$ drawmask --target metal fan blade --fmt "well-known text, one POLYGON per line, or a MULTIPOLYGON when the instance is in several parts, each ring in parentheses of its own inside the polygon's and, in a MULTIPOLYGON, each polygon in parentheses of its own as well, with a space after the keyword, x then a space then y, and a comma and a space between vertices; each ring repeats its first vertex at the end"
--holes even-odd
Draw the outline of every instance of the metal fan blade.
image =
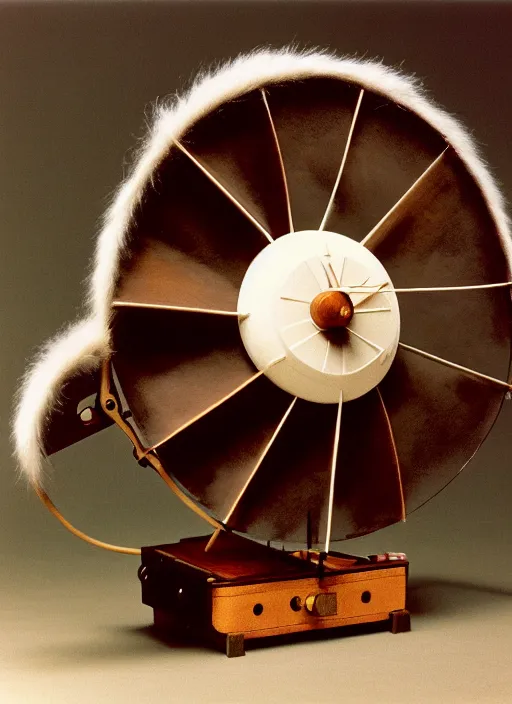
POLYGON ((272 107, 265 99, 261 91, 257 90, 237 100, 224 104, 221 110, 214 111, 190 129, 180 141, 203 168, 207 170, 266 231, 274 238, 289 232, 290 228, 286 189, 280 160, 279 137, 273 132, 272 107))
POLYGON ((236 311, 238 294, 238 286, 221 269, 212 267, 187 253, 174 248, 161 241, 149 237, 144 244, 144 249, 139 253, 130 270, 121 279, 114 304, 157 306, 175 306, 236 311))
MULTIPOLYGON (((339 540, 366 534, 401 520, 405 517, 401 478, 401 470, 385 408, 376 388, 362 397, 344 404, 335 481, 332 520, 331 540, 339 540)), ((327 514, 327 502, 324 501, 324 514, 327 514)))
MULTIPOLYGON (((383 231, 368 243, 387 270, 396 288, 431 286, 475 285, 507 281, 509 277, 506 259, 494 224, 481 194, 453 151, 448 150, 388 221, 383 223, 383 231)), ((510 351, 510 294, 507 288, 455 292, 399 293, 402 341, 448 360, 503 380, 507 379, 510 351)))
POLYGON ((261 375, 253 382, 228 400, 157 448, 158 455, 164 467, 195 499, 208 508, 220 519, 224 520, 237 500, 257 464, 258 457, 264 453, 292 400, 290 396, 261 375))
POLYGON ((236 318, 178 311, 129 308, 116 309, 113 325, 113 366, 134 420, 148 447, 159 444, 210 406, 236 390, 239 386, 249 381, 257 372, 246 354, 241 342, 236 318))
POLYGON ((437 493, 458 474, 475 453, 491 428, 498 414, 506 391, 501 387, 420 356, 408 350, 399 349, 393 365, 379 387, 392 425, 399 459, 407 514, 416 509, 437 493))
POLYGON ((267 242, 261 233, 189 159, 175 147, 160 167, 153 188, 148 189, 136 215, 131 234, 131 245, 122 262, 113 299, 128 302, 232 310, 236 310, 238 292, 245 273, 250 263, 267 242))
POLYGON ((232 517, 230 524, 235 529, 268 539, 306 543, 309 534, 313 543, 317 544, 325 539, 325 518, 323 508, 328 500, 337 413, 337 405, 316 404, 298 399, 290 415, 263 461, 232 517))

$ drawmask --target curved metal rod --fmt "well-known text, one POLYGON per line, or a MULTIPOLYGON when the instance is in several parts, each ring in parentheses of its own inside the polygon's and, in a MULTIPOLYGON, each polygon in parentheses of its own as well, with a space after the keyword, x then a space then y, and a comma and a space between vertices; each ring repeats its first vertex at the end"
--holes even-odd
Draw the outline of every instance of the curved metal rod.
POLYGON ((380 390, 377 385, 376 390, 380 400, 386 421, 388 429, 396 466, 400 497, 402 517, 401 520, 406 521, 406 507, 401 472, 400 463, 392 425, 380 390))
POLYGON ((222 524, 207 513, 187 495, 165 471, 158 457, 152 448, 145 448, 142 444, 134 430, 120 414, 118 398, 111 392, 110 371, 110 361, 106 360, 103 364, 102 369, 100 391, 100 401, 103 412, 117 424, 134 445, 134 455, 138 461, 146 460, 178 497, 181 501, 202 518, 216 528, 224 529, 222 524))
POLYGON ((77 537, 94 546, 113 552, 131 555, 140 555, 142 550, 135 548, 120 546, 104 542, 94 538, 73 526, 60 512, 50 498, 45 490, 40 485, 33 485, 34 490, 43 504, 58 521, 70 532, 77 537))

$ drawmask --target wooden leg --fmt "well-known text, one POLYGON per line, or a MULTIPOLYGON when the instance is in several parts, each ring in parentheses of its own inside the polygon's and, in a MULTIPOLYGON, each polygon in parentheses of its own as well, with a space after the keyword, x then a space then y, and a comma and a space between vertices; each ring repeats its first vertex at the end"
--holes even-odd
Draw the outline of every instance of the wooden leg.
POLYGON ((411 631, 411 624, 410 613, 405 609, 390 612, 390 631, 394 634, 405 632, 411 631))
POLYGON ((244 634, 228 634, 226 637, 226 654, 228 658, 234 657, 245 656, 244 639, 244 634))

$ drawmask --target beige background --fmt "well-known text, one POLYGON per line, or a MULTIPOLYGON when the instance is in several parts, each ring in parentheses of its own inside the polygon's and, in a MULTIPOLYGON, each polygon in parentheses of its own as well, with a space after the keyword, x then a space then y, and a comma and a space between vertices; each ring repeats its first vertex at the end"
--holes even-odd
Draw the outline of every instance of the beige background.
MULTIPOLYGON (((49 516, 16 477, 8 443, 8 418, 16 381, 33 349, 78 313, 97 223, 144 127, 144 114, 152 100, 182 87, 197 67, 257 45, 293 42, 330 47, 340 52, 380 57, 422 77, 438 100, 471 126, 506 193, 512 189, 510 51, 511 7, 508 3, 374 2, 73 2, 0 3, 0 231, 2 239, 0 316, 2 472, 0 476, 0 700, 1 704, 160 702, 512 702, 512 568, 510 563, 512 482, 510 467, 512 409, 507 403, 492 435, 468 470, 435 500, 403 524, 342 546, 357 552, 405 549, 411 560, 411 604, 414 632, 396 637, 386 633, 258 648, 233 661, 201 647, 162 644, 149 632, 150 610, 140 604, 136 558, 106 554, 72 538, 49 516)), ((137 467, 121 434, 107 431, 103 436, 66 451, 56 459, 52 496, 78 526, 101 538, 134 546, 175 540, 204 530, 203 525, 171 496, 152 474, 137 467)))

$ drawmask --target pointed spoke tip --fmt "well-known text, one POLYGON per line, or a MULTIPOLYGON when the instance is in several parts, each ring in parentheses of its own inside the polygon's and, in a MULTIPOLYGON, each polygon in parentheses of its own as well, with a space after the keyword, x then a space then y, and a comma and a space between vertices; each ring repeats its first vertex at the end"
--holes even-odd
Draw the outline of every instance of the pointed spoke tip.
POLYGON ((325 552, 329 553, 332 528, 332 520, 334 497, 335 482, 337 462, 341 429, 341 420, 343 401, 343 392, 340 390, 337 412, 333 450, 331 464, 331 471, 329 491, 327 524, 326 531, 325 552))
POLYGON ((325 211, 319 227, 319 231, 323 231, 325 227, 332 210, 334 202, 339 186, 345 166, 350 148, 355 127, 364 93, 364 89, 361 89, 359 93, 349 130, 342 159, 334 185, 325 211))
POLYGON ((254 467, 239 493, 226 515, 226 516, 223 522, 227 526, 232 516, 257 472, 274 443, 281 430, 289 416, 297 400, 295 396, 284 414, 267 444, 260 455, 254 467))
POLYGON ((199 168, 204 175, 227 197, 250 222, 265 236, 270 243, 274 241, 273 237, 266 229, 234 196, 205 166, 185 148, 183 144, 177 140, 172 140, 175 146, 182 151, 193 164, 199 168))
POLYGON ((262 98, 267 112, 279 162, 286 202, 287 213, 290 233, 294 233, 294 227, 291 208, 291 204, 284 162, 277 133, 267 98, 265 89, 262 87, 261 92, 262 98))
POLYGON ((483 380, 500 386, 510 391, 512 390, 512 385, 506 382, 453 362, 427 352, 426 351, 409 345, 399 341, 398 346, 404 349, 436 362, 483 380))
POLYGON ((222 531, 222 530, 219 526, 214 532, 210 538, 205 548, 204 552, 208 552, 213 546, 218 537, 222 531))
POLYGON ((407 200, 424 182, 436 168, 445 156, 450 147, 448 145, 441 153, 427 168, 381 219, 363 239, 360 243, 363 246, 367 247, 378 237, 381 230, 388 221, 395 213, 407 200))

